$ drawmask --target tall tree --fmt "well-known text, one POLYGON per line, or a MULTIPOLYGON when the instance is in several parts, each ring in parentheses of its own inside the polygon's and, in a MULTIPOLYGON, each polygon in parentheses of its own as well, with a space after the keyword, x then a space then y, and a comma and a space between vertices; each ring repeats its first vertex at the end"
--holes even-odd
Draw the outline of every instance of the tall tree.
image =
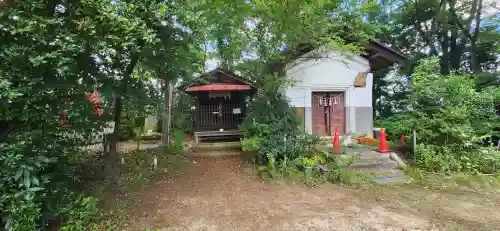
POLYGON ((88 137, 100 129, 101 122, 115 120, 115 127, 107 163, 108 177, 114 181, 119 181, 115 166, 117 157, 116 143, 120 134, 123 110, 131 103, 136 103, 131 98, 147 95, 146 87, 152 85, 144 78, 135 78, 134 74, 139 64, 157 78, 174 79, 185 70, 193 70, 196 60, 192 57, 198 43, 172 20, 173 15, 183 18, 193 13, 183 9, 182 1, 160 1, 148 2, 129 0, 46 1, 31 0, 27 1, 2 1, 0 5, 0 40, 2 44, 0 70, 0 222, 8 230, 39 230, 46 228, 47 222, 57 216, 65 216, 64 211, 71 210, 71 203, 79 203, 71 192, 70 187, 74 180, 75 160, 86 157, 80 148, 88 142, 88 137), (100 91, 103 101, 104 115, 97 115, 92 112, 93 105, 87 101, 87 94, 100 91))
MULTIPOLYGON (((388 26, 385 31, 384 40, 402 51, 409 57, 411 62, 399 72, 400 77, 410 76, 416 64, 422 57, 437 56, 440 60, 440 72, 445 75, 456 71, 475 73, 479 84, 495 83, 498 64, 497 58, 499 41, 492 38, 499 38, 500 32, 496 29, 499 25, 491 13, 492 6, 487 1, 477 0, 458 1, 454 0, 409 0, 407 1, 383 1, 380 10, 371 17, 376 20, 380 20, 388 26)), ((374 102, 388 95, 390 99, 384 102, 397 101, 406 97, 396 96, 387 89, 379 89, 374 96, 374 102)), ((385 110, 384 115, 391 115, 391 105, 374 104, 377 114, 381 115, 381 110, 385 110)), ((375 84, 379 87, 384 85, 381 79, 376 79, 382 84, 375 84)))

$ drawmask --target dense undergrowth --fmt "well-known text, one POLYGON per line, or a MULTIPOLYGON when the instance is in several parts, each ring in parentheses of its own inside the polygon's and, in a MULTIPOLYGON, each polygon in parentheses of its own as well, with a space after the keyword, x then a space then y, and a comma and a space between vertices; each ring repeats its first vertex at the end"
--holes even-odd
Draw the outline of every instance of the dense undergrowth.
POLYGON ((321 137, 305 133, 299 130, 300 121, 284 96, 278 96, 273 98, 269 97, 265 94, 257 94, 252 103, 249 113, 241 126, 245 131, 245 137, 242 142, 243 150, 255 152, 255 161, 263 177, 274 180, 291 179, 302 180, 319 182, 323 181, 352 183, 353 174, 345 172, 344 168, 350 165, 357 156, 343 157, 330 152, 325 148, 324 143, 321 137))
POLYGON ((412 147, 407 148, 403 154, 413 165, 425 171, 446 173, 463 172, 474 174, 494 174, 500 172, 500 153, 492 143, 492 137, 499 135, 494 131, 500 127, 500 117, 497 113, 497 106, 500 101, 500 88, 491 86, 483 89, 476 88, 473 76, 462 74, 455 74, 444 76, 439 74, 439 63, 437 59, 428 59, 422 61, 412 76, 413 82, 411 95, 407 100, 408 110, 381 121, 377 121, 378 125, 385 128, 393 141, 402 135, 409 135, 414 126, 417 132, 417 142, 416 153, 411 153, 412 147))
MULTIPOLYGON (((170 63, 168 69, 191 67, 191 61, 172 61, 171 50, 179 51, 186 43, 182 42, 172 43, 170 39, 179 36, 180 29, 174 29, 169 20, 162 20, 175 10, 167 6, 170 2, 113 1, 101 0, 71 1, 34 1, 0 1, 0 39, 2 44, 0 70, 0 230, 17 231, 60 230, 93 230, 89 223, 97 214, 96 199, 75 191, 83 161, 87 160, 88 165, 104 159, 89 160, 94 156, 82 150, 83 146, 100 139, 92 139, 100 133, 107 122, 113 121, 115 125, 113 135, 109 138, 108 167, 97 169, 98 174, 107 178, 121 178, 113 170, 120 158, 116 151, 116 144, 119 138, 126 139, 137 136, 136 127, 152 109, 157 108, 158 86, 150 80, 159 76, 167 82, 180 73, 166 70, 164 63, 170 63), (106 171, 113 174, 101 174, 106 171)), ((175 58, 190 56, 192 52, 176 52, 175 58)))
MULTIPOLYGON (((130 193, 140 191, 144 189, 153 182, 169 174, 178 172, 185 168, 186 162, 185 158, 180 149, 176 149, 175 146, 166 151, 162 148, 123 152, 121 161, 119 167, 121 175, 120 185, 116 185, 102 179, 99 175, 99 170, 105 163, 100 159, 98 154, 89 155, 87 160, 81 163, 80 167, 81 171, 77 174, 79 186, 74 189, 82 194, 93 200, 87 205, 92 207, 93 216, 89 216, 86 223, 76 227, 85 227, 85 230, 117 230, 126 227, 129 214, 130 208, 134 206, 135 198, 127 195, 130 193)), ((81 219, 73 219, 78 221, 81 219)))

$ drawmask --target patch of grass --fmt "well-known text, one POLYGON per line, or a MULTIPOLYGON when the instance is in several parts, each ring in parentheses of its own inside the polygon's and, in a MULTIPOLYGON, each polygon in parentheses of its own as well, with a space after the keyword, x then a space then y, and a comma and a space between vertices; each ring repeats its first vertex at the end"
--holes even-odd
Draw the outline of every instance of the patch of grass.
MULTIPOLYGON (((119 164, 120 174, 120 185, 115 185, 103 180, 97 180, 85 182, 85 186, 83 192, 84 194, 91 195, 100 199, 100 207, 102 215, 98 218, 96 223, 91 225, 91 230, 120 230, 127 222, 128 213, 135 202, 134 197, 128 196, 132 192, 139 191, 158 178, 161 178, 167 175, 181 171, 186 168, 187 162, 185 156, 181 153, 170 154, 160 148, 156 149, 143 150, 121 153, 122 162, 119 164), (155 156, 156 158, 156 169, 155 166, 155 156)), ((98 166, 103 164, 98 162, 89 164, 98 166)))
POLYGON ((358 185, 370 183, 369 178, 373 176, 367 173, 347 171, 346 168, 353 164, 357 160, 361 157, 361 153, 357 153, 348 155, 333 155, 325 151, 319 158, 308 157, 304 158, 299 158, 292 161, 284 162, 286 161, 281 162, 279 166, 274 165, 259 166, 258 168, 261 178, 267 181, 279 181, 287 183, 301 183, 312 186, 327 183, 327 182, 348 185, 358 185))
POLYGON ((185 156, 182 154, 167 154, 160 150, 153 151, 151 150, 137 151, 123 156, 123 162, 121 165, 121 182, 127 192, 131 192, 139 190, 154 180, 154 179, 170 173, 174 173, 183 170, 187 163, 185 156))
POLYGON ((286 166, 281 166, 273 169, 272 170, 270 166, 258 166, 257 168, 259 175, 261 179, 268 182, 273 181, 279 181, 287 183, 291 183, 304 182, 305 180, 304 172, 299 170, 294 166, 286 166))
POLYGON ((361 186, 367 184, 372 184, 373 182, 369 180, 370 178, 374 177, 374 175, 370 173, 358 172, 349 171, 342 169, 332 175, 331 176, 330 181, 334 183, 339 183, 344 185, 355 186, 361 186))
POLYGON ((130 192, 138 190, 143 188, 142 187, 150 180, 144 176, 144 173, 139 173, 137 174, 131 174, 122 177, 121 181, 126 191, 130 192))
POLYGON ((309 177, 305 169, 301 169, 296 166, 289 166, 276 168, 272 175, 267 166, 259 166, 258 168, 261 178, 266 181, 277 181, 287 183, 302 183, 309 186, 315 186, 327 183, 333 183, 354 186, 371 183, 370 178, 375 176, 374 174, 368 173, 347 171, 343 168, 332 169, 329 171, 324 171, 313 166, 309 177))
POLYGON ((500 174, 492 175, 475 174, 465 173, 455 173, 451 174, 439 173, 427 172, 418 168, 413 167, 409 167, 405 169, 405 173, 411 178, 411 182, 431 188, 442 188, 463 187, 475 190, 500 190, 500 174))

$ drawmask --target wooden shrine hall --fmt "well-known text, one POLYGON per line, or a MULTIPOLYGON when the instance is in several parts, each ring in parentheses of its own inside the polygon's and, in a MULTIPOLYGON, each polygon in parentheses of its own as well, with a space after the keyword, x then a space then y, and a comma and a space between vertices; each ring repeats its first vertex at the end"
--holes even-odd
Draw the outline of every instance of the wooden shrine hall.
POLYGON ((217 68, 201 75, 191 83, 179 87, 178 89, 194 97, 195 106, 194 135, 197 145, 201 138, 212 137, 229 137, 242 136, 244 132, 239 129, 239 126, 245 117, 247 106, 256 89, 248 82, 244 81, 238 76, 231 72, 217 68))

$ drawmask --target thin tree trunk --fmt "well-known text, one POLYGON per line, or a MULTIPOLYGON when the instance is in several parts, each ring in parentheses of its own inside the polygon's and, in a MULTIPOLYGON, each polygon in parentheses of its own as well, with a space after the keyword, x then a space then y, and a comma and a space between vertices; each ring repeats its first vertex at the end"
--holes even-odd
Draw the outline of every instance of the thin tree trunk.
POLYGON ((114 130, 110 137, 108 153, 107 154, 105 170, 106 178, 111 181, 118 184, 119 182, 119 172, 117 167, 118 159, 117 144, 119 140, 121 120, 122 111, 123 103, 123 98, 127 92, 129 83, 134 69, 138 61, 139 55, 133 51, 130 63, 126 68, 122 82, 118 93, 115 99, 114 112, 114 121, 115 125, 114 130))
POLYGON ((460 68, 461 58, 464 45, 459 45, 457 44, 458 34, 458 30, 455 26, 451 29, 450 46, 450 53, 449 51, 451 70, 456 70, 460 68))
POLYGON ((162 146, 167 147, 169 146, 169 138, 168 123, 168 112, 169 92, 169 86, 170 86, 169 82, 165 81, 164 82, 163 96, 164 100, 162 114, 162 135, 161 139, 162 143, 162 146))
POLYGON ((443 54, 441 57, 441 70, 442 74, 449 74, 450 70, 450 54, 449 50, 450 42, 448 35, 448 30, 444 30, 440 33, 441 35, 441 47, 443 54))
POLYGON ((461 20, 461 17, 458 16, 455 7, 455 0, 448 0, 450 4, 450 11, 453 17, 456 25, 461 29, 466 37, 470 40, 471 48, 471 60, 470 58, 471 63, 470 68, 475 73, 480 72, 480 66, 478 58, 478 52, 477 41, 479 36, 481 19, 481 12, 482 8, 483 0, 474 0, 471 4, 471 9, 469 13, 469 17, 464 21, 461 20), (471 25, 475 17, 476 18, 474 31, 471 35, 471 25))
MULTIPOLYGON (((452 26, 450 29, 450 39, 449 48, 450 46, 449 57, 451 70, 456 70, 460 69, 461 60, 463 52, 464 47, 464 43, 462 41, 459 45, 458 42, 458 30, 457 26, 452 26)), ((450 10, 453 13, 456 6, 456 1, 454 0, 449 0, 450 10)), ((450 24, 452 24, 456 21, 452 19, 451 20, 450 24)))
POLYGON ((136 136, 137 141, 137 145, 136 149, 139 150, 140 150, 140 146, 141 136, 143 131, 145 127, 145 125, 146 119, 144 119, 144 123, 142 123, 142 124, 138 130, 138 134, 137 132, 136 136))
POLYGON ((479 64, 478 55, 478 45, 477 43, 479 35, 480 29, 481 17, 481 13, 483 0, 478 0, 477 2, 475 19, 476 17, 474 32, 471 38, 471 68, 473 72, 473 73, 477 73, 481 71, 480 62, 479 64))

